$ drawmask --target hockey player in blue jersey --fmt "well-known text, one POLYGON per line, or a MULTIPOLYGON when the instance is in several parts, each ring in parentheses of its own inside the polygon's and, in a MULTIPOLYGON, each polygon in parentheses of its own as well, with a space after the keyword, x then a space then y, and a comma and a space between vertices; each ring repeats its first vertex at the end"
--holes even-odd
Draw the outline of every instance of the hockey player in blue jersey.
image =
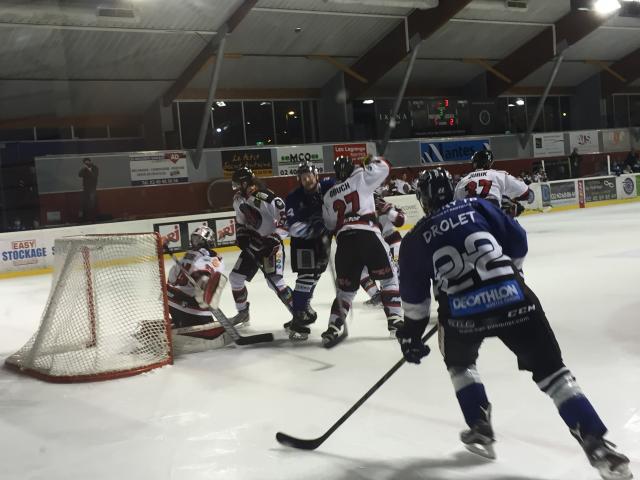
POLYGON ((317 168, 311 162, 305 161, 299 165, 297 173, 300 186, 291 192, 286 199, 286 208, 287 220, 291 242, 291 260, 292 270, 297 273, 297 278, 295 288, 293 292, 293 319, 284 325, 292 340, 306 340, 310 331, 308 325, 314 322, 318 314, 311 308, 310 303, 316 285, 321 275, 326 269, 329 261, 331 236, 325 227, 322 216, 323 195, 335 184, 335 180, 328 178, 319 180, 317 168))
POLYGON ((494 459, 494 435, 490 419, 491 407, 476 367, 479 349, 484 337, 497 337, 517 356, 519 369, 530 371, 537 386, 553 400, 562 418, 584 450, 591 465, 598 469, 604 479, 632 479, 627 457, 615 451, 604 438, 607 429, 562 359, 560 348, 538 299, 525 283, 521 274, 522 263, 527 252, 526 234, 520 225, 493 204, 477 197, 454 201, 451 177, 447 171, 440 168, 421 173, 416 194, 426 214, 402 241, 400 252, 400 291, 405 314, 404 325, 396 334, 407 362, 417 363, 429 353, 429 348, 420 341, 429 320, 431 283, 438 306, 440 348, 454 387, 459 404, 469 429, 461 433, 461 440, 470 451, 494 459))

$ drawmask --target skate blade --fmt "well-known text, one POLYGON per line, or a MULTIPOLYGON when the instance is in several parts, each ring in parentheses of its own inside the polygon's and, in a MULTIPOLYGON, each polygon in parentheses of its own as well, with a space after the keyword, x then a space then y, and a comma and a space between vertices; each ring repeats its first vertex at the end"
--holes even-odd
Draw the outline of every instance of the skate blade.
POLYGON ((633 479, 633 475, 630 470, 628 464, 619 465, 615 470, 609 470, 608 466, 605 461, 602 465, 594 465, 599 472, 601 477, 605 480, 629 480, 633 479))
POLYGON ((495 451, 492 444, 485 445, 476 443, 470 444, 464 444, 465 448, 470 452, 480 456, 491 460, 495 460, 496 456, 495 451))
POLYGON ((298 332, 288 329, 286 329, 287 332, 291 341, 306 341, 308 338, 308 334, 298 332))

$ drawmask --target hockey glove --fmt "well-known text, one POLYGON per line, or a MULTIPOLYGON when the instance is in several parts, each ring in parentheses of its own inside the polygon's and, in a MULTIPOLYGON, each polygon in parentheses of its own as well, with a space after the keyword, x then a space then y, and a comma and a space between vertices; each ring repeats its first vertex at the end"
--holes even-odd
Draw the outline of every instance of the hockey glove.
POLYGON ((512 201, 506 197, 502 199, 501 205, 501 209, 508 215, 514 218, 520 215, 525 209, 519 202, 512 201))
POLYGON ((237 245, 241 250, 245 250, 249 248, 251 241, 250 236, 248 235, 238 235, 236 241, 237 245))
POLYGON ((421 341, 421 335, 420 330, 424 331, 424 328, 416 328, 418 322, 405 318, 404 326, 396 331, 396 337, 400 345, 405 360, 410 363, 420 364, 423 357, 427 356, 430 352, 430 348, 421 341))

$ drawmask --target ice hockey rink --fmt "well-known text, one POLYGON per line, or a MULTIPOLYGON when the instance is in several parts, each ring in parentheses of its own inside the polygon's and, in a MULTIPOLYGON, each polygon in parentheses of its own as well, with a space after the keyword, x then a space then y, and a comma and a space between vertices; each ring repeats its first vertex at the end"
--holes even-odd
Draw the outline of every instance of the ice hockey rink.
MULTIPOLYGON (((173 365, 135 377, 104 382, 66 385, 49 384, 0 368, 0 478, 8 480, 130 479, 171 480, 253 479, 412 480, 416 479, 531 480, 583 480, 600 478, 558 416, 551 400, 539 391, 527 372, 518 372, 514 356, 496 340, 485 341, 478 364, 494 408, 497 460, 492 463, 465 451, 457 438, 464 423, 435 339, 431 339, 432 354, 419 366, 405 365, 316 451, 295 451, 274 441, 277 430, 303 438, 319 437, 401 357, 397 343, 388 336, 383 312, 364 308, 365 292, 358 293, 348 340, 329 351, 320 346, 319 335, 325 328, 334 288, 327 273, 316 290, 314 306, 320 314, 308 342, 294 345, 286 341, 261 346, 231 347, 177 357, 173 365)), ((610 429, 609 437, 631 460, 631 470, 640 475, 640 202, 620 205, 522 217, 521 222, 529 233, 529 255, 524 267, 527 282, 539 296, 563 350, 565 361, 610 429)), ((22 346, 36 329, 49 292, 51 275, 0 280, 0 357, 5 358, 22 346)), ((245 332, 274 331, 283 336, 281 325, 290 317, 260 277, 249 284, 252 324, 245 332)), ((229 289, 223 294, 222 307, 230 316, 235 312, 229 289)), ((227 253, 224 260, 229 271, 237 254, 227 253)), ((289 271, 288 280, 292 286, 295 278, 289 271)))

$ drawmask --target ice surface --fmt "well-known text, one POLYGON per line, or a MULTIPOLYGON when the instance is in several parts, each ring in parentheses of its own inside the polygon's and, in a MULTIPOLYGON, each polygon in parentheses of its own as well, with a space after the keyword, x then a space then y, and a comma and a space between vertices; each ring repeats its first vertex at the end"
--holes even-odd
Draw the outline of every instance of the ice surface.
MULTIPOLYGON (((406 365, 316 451, 304 452, 281 447, 274 439, 277 430, 305 438, 319 436, 401 357, 396 343, 388 337, 384 313, 361 306, 367 295, 359 292, 348 340, 331 350, 321 349, 319 335, 325 328, 334 288, 326 274, 315 292, 314 306, 320 314, 307 344, 234 348, 192 354, 177 358, 175 364, 137 377, 99 383, 68 385, 49 384, 0 369, 0 478, 13 480, 126 479, 172 480, 233 479, 442 480, 454 479, 495 480, 577 480, 598 478, 557 414, 551 400, 539 391, 526 372, 518 372, 514 356, 495 339, 484 343, 478 364, 493 405, 498 460, 491 463, 464 451, 457 437, 464 423, 434 339, 432 353, 420 366, 406 365)), ((525 267, 526 280, 539 296, 559 340, 566 362, 610 429, 610 437, 630 459, 637 474, 640 460, 640 215, 640 203, 523 217, 521 221, 529 233, 530 251, 525 267)), ((23 345, 36 328, 49 291, 50 276, 0 280, 0 355, 3 359, 23 345)), ((249 286, 253 331, 278 331, 290 316, 258 276, 249 286)), ((222 307, 230 316, 235 312, 229 290, 223 296, 222 307)), ((230 270, 237 255, 225 254, 225 262, 230 270)), ((289 273, 286 278, 292 286, 295 278, 289 273)))

